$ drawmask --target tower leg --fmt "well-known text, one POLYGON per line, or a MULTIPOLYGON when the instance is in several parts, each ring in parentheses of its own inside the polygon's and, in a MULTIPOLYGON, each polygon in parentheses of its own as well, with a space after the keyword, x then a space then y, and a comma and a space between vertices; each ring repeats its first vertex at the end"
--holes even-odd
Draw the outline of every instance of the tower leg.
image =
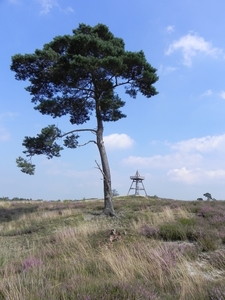
POLYGON ((129 193, 132 188, 132 186, 134 182, 134 180, 133 180, 129 189, 127 195, 129 195, 129 193))

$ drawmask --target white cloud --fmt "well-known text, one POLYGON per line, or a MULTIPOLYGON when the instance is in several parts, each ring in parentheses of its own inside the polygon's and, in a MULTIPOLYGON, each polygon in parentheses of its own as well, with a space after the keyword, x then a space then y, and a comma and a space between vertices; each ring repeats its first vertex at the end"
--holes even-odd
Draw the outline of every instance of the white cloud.
POLYGON ((0 142, 4 142, 10 139, 10 135, 4 127, 0 127, 0 142))
POLYGON ((225 134, 221 135, 215 136, 207 136, 200 138, 195 138, 184 141, 179 142, 172 144, 171 145, 171 149, 181 152, 196 152, 204 153, 208 152, 217 151, 224 152, 225 150, 225 134))
POLYGON ((174 26, 170 25, 168 26, 167 26, 166 30, 169 34, 173 32, 174 30, 174 26))
POLYGON ((224 180, 225 178, 225 170, 221 169, 211 170, 205 170, 200 168, 190 169, 185 168, 187 167, 183 167, 179 169, 174 169, 167 171, 167 175, 171 181, 182 182, 188 184, 199 184, 207 181, 218 180, 224 180))
POLYGON ((225 91, 223 91, 220 93, 220 97, 224 99, 225 99, 225 91))
POLYGON ((215 184, 225 179, 225 134, 221 135, 207 136, 200 138, 195 138, 174 143, 164 143, 168 148, 167 153, 163 155, 156 155, 147 157, 135 156, 130 156, 122 161, 123 164, 128 165, 135 169, 148 169, 153 174, 161 173, 161 176, 166 176, 170 181, 196 185, 210 183, 214 182, 215 184))
POLYGON ((214 92, 210 89, 208 90, 207 90, 199 96, 202 97, 209 97, 213 95, 219 96, 220 98, 225 99, 225 91, 218 92, 214 91, 214 92))
POLYGON ((136 168, 140 167, 145 168, 159 168, 163 169, 167 168, 171 168, 175 165, 180 167, 184 165, 195 166, 195 165, 200 163, 203 157, 199 154, 186 154, 175 152, 177 153, 173 153, 165 155, 157 155, 149 157, 142 157, 130 156, 122 161, 124 164, 129 165, 136 168))
POLYGON ((0 142, 4 142, 10 139, 10 134, 4 125, 4 122, 7 120, 14 120, 15 118, 18 114, 13 112, 7 111, 9 112, 0 113, 0 123, 1 121, 0 128, 0 142))
POLYGON ((133 141, 132 138, 125 134, 119 134, 115 133, 104 137, 104 142, 106 146, 107 149, 123 149, 131 147, 134 143, 134 139, 133 141))
POLYGON ((160 65, 158 72, 159 70, 159 74, 163 75, 167 75, 174 72, 175 71, 179 69, 176 67, 169 66, 163 67, 165 66, 160 65))
POLYGON ((68 7, 62 11, 66 12, 64 13, 73 13, 74 11, 74 9, 73 8, 69 6, 70 7, 68 7))
POLYGON ((57 0, 37 0, 41 6, 41 10, 40 13, 43 14, 47 14, 54 8, 58 8, 60 11, 61 12, 67 13, 74 12, 73 8, 71 7, 70 6, 64 9, 60 6, 57 0))
POLYGON ((17 115, 18 117, 18 113, 16 113, 8 111, 8 112, 1 113, 0 116, 0 120, 5 119, 9 119, 13 120, 17 115))
POLYGON ((189 184, 193 184, 198 182, 198 176, 199 170, 197 169, 193 170, 189 170, 185 168, 187 167, 181 167, 183 168, 170 170, 167 172, 167 176, 171 179, 169 180, 174 181, 183 182, 189 184))
POLYGON ((216 57, 222 54, 224 54, 223 53, 222 49, 217 48, 213 47, 211 43, 204 40, 204 38, 199 36, 198 35, 190 33, 186 35, 175 41, 171 44, 169 46, 168 50, 166 51, 166 55, 170 55, 174 53, 176 51, 180 50, 182 53, 184 61, 183 60, 184 65, 188 66, 189 68, 192 64, 192 60, 194 56, 201 53, 212 57, 216 57))
POLYGON ((40 13, 43 14, 48 14, 54 6, 55 7, 59 7, 59 5, 57 1, 55 0, 38 0, 39 4, 41 5, 41 9, 40 13))
POLYGON ((201 93, 201 97, 208 97, 212 95, 213 93, 211 89, 208 89, 210 90, 206 90, 202 95, 201 93))

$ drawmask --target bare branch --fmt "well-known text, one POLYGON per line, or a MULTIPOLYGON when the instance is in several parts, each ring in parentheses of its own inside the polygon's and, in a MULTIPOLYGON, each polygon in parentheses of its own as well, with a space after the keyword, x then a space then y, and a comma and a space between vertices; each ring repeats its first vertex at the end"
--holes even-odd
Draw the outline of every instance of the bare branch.
POLYGON ((113 89, 119 86, 121 86, 127 84, 131 82, 131 80, 127 80, 126 82, 118 83, 117 80, 117 76, 115 81, 117 82, 113 85, 113 89))
POLYGON ((103 171, 97 161, 95 159, 95 162, 97 166, 98 170, 99 169, 103 176, 103 178, 107 178, 106 177, 103 171))
POLYGON ((95 161, 95 162, 97 166, 97 167, 100 171, 102 174, 104 179, 107 184, 109 190, 111 190, 109 182, 105 174, 96 160, 95 161))
POLYGON ((60 138, 61 138, 69 134, 76 132, 83 132, 87 131, 88 132, 92 132, 93 134, 97 134, 97 131, 94 129, 75 129, 77 130, 73 130, 68 132, 61 135, 60 134, 60 138))
POLYGON ((86 145, 92 142, 96 144, 97 144, 96 141, 92 140, 89 140, 89 141, 81 145, 76 146, 79 147, 81 147, 86 145))

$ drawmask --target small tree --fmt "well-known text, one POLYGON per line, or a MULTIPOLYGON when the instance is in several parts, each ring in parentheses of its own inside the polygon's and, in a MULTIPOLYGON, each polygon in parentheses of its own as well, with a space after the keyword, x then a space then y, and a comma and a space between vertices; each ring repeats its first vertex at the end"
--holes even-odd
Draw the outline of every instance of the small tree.
POLYGON ((212 197, 210 193, 206 193, 202 195, 204 196, 208 199, 206 200, 209 201, 213 198, 212 197))
POLYGON ((115 189, 113 189, 112 192, 112 196, 114 197, 119 196, 119 194, 117 190, 115 189))
POLYGON ((101 161, 101 171, 103 175, 104 193, 104 213, 114 215, 112 200, 111 175, 103 139, 103 123, 113 121, 126 117, 120 110, 125 104, 115 91, 117 87, 124 86, 127 94, 135 99, 138 92, 149 98, 157 94, 156 90, 153 85, 158 79, 155 69, 147 62, 143 52, 135 52, 125 51, 123 40, 114 36, 105 25, 99 24, 93 27, 81 23, 78 28, 73 31, 73 35, 56 36, 50 43, 44 45, 42 50, 37 50, 32 54, 17 54, 12 57, 11 71, 16 72, 15 79, 20 80, 29 80, 30 84, 26 89, 32 96, 31 102, 35 104, 34 109, 43 114, 49 115, 54 118, 69 115, 71 125, 79 125, 88 122, 92 114, 96 117, 96 128, 76 129, 64 133, 54 124, 42 129, 36 137, 25 137, 23 144, 27 158, 18 157, 17 164, 23 173, 34 174, 35 166, 31 160, 34 155, 46 155, 49 159, 60 156, 60 151, 64 148, 55 141, 63 137, 65 147, 72 148, 78 148, 78 133, 85 132, 92 132, 96 138, 84 144, 92 142, 98 147, 101 161))
POLYGON ((197 201, 203 201, 203 198, 197 198, 197 201))

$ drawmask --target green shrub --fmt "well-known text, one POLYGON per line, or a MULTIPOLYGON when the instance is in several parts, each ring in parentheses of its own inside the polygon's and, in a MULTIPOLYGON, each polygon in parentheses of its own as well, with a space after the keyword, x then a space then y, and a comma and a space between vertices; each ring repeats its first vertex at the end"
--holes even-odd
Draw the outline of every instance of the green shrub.
POLYGON ((185 232, 184 231, 182 227, 177 224, 164 224, 160 226, 159 235, 163 240, 168 241, 174 241, 185 240, 186 238, 185 232))
POLYGON ((191 226, 195 225, 196 221, 195 223, 195 219, 180 218, 179 220, 178 220, 181 225, 186 226, 191 226))

